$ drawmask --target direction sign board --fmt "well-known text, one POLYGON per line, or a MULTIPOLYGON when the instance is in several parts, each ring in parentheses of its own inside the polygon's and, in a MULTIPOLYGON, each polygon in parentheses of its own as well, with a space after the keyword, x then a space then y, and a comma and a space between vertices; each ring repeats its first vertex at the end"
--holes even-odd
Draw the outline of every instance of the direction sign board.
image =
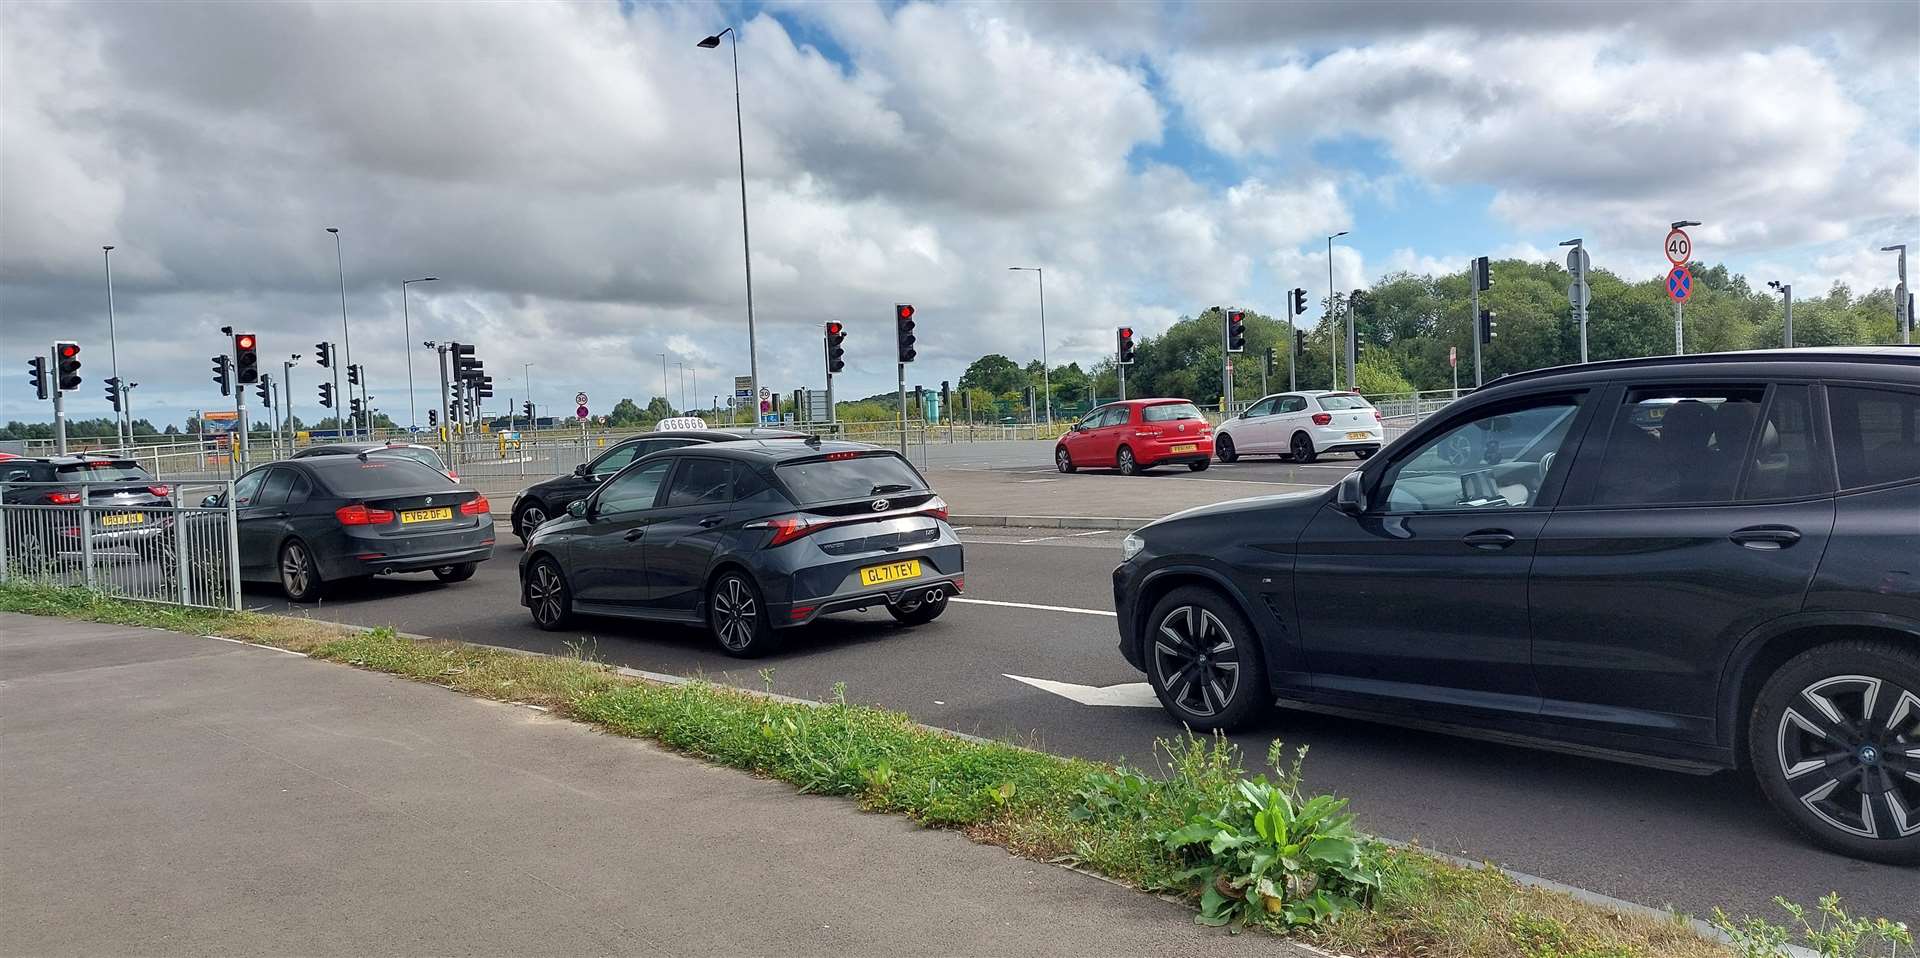
POLYGON ((1671 298, 1677 302, 1684 302, 1690 297, 1692 278, 1690 270, 1683 265, 1673 267, 1667 277, 1667 287, 1671 298))
POLYGON ((576 418, 580 420, 586 420, 589 416, 589 410, 587 406, 583 404, 578 406, 576 410, 576 418))
POLYGON ((753 381, 751 376, 736 376, 734 380, 734 395, 736 399, 743 400, 751 399, 753 395, 753 381))
POLYGON ((588 396, 584 391, 576 393, 575 400, 576 404, 582 406, 586 405, 589 401, 588 396))
POLYGON ((1676 227, 1672 229, 1665 239, 1665 252, 1670 262, 1677 266, 1682 265, 1690 260, 1692 251, 1690 237, 1684 230, 1676 227))

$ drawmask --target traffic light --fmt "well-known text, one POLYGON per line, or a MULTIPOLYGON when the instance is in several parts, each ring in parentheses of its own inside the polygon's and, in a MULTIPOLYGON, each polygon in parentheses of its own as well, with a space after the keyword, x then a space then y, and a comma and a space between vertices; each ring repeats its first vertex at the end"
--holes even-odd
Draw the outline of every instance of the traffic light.
POLYGON ((1483 291, 1490 289, 1493 284, 1489 257, 1483 256, 1473 260, 1473 280, 1476 289, 1483 291))
POLYGON ((1482 309, 1479 318, 1479 329, 1480 343, 1489 344, 1497 337, 1497 319, 1493 311, 1486 309, 1482 309))
POLYGON ((117 412, 121 410, 121 402, 120 379, 116 377, 110 377, 104 381, 106 395, 113 409, 117 412))
POLYGON ((213 380, 219 385, 221 396, 228 396, 232 394, 230 369, 228 356, 220 355, 211 358, 214 373, 213 380))
POLYGON ((535 410, 534 405, 530 400, 523 403, 523 415, 530 423, 535 417, 535 410))
POLYGON ((58 390, 69 391, 76 389, 82 380, 79 374, 81 363, 79 358, 80 348, 79 343, 64 341, 53 344, 57 361, 56 380, 58 390))
POLYGON ((1265 349, 1265 369, 1268 376, 1272 376, 1275 372, 1276 368, 1276 351, 1274 347, 1270 346, 1265 349))
POLYGON ((1353 333, 1352 338, 1354 359, 1357 364, 1365 346, 1365 338, 1359 322, 1371 311, 1371 296, 1364 290, 1356 289, 1351 292, 1348 301, 1348 308, 1352 317, 1353 333))
POLYGON ((326 408, 334 408, 333 393, 334 388, 332 383, 328 382, 321 382, 318 387, 320 405, 326 408))
POLYGON ((482 376, 477 379, 478 386, 477 391, 478 398, 484 399, 493 397, 494 393, 493 388, 493 379, 489 376, 482 376))
POLYGON ((347 367, 348 381, 350 385, 359 385, 361 381, 361 371, 362 367, 358 364, 352 364, 347 367))
POLYGON ((356 420, 362 415, 362 402, 359 398, 355 397, 350 399, 350 413, 356 420))
POLYGON ((253 384, 260 381, 260 374, 258 366, 257 339, 253 333, 237 333, 234 337, 234 354, 236 370, 236 381, 240 384, 253 384))
POLYGON ((47 359, 43 356, 31 358, 29 362, 30 372, 30 380, 35 390, 38 399, 45 400, 50 396, 47 377, 47 359))
POLYGON ((256 393, 263 406, 271 406, 271 381, 269 376, 261 376, 255 384, 256 393))
POLYGON ((1228 353, 1237 353, 1245 350, 1245 312, 1240 310, 1230 310, 1225 313, 1227 348, 1228 353))
POLYGON ((896 330, 898 363, 908 363, 914 361, 917 352, 915 348, 915 308, 910 304, 896 304, 896 330))
POLYGON ((1303 330, 1295 330, 1295 355, 1305 355, 1307 351, 1307 333, 1303 330))
POLYGON ((844 326, 839 322, 827 322, 825 334, 827 369, 828 374, 839 373, 845 369, 843 344, 845 337, 844 326))
POLYGON ((429 408, 429 428, 437 428, 438 424, 438 413, 437 409, 429 408))
POLYGON ((332 364, 332 354, 333 344, 326 342, 320 342, 315 344, 318 365, 323 368, 330 368, 332 364))
POLYGON ((455 378, 470 379, 476 378, 483 364, 475 356, 475 348, 472 344, 451 343, 449 349, 452 358, 455 378))
POLYGON ((941 388, 941 407, 945 415, 951 419, 951 390, 950 381, 942 381, 941 388))
POLYGON ((1119 327, 1117 331, 1117 353, 1116 364, 1121 365, 1132 365, 1135 361, 1135 354, 1134 333, 1132 327, 1119 327))
POLYGON ((1292 311, 1295 316, 1304 315, 1306 308, 1306 301, 1307 291, 1303 288, 1296 288, 1291 291, 1291 299, 1292 311))
POLYGON ((924 419, 925 415, 925 393, 924 386, 916 385, 914 388, 914 399, 916 411, 920 417, 924 419))

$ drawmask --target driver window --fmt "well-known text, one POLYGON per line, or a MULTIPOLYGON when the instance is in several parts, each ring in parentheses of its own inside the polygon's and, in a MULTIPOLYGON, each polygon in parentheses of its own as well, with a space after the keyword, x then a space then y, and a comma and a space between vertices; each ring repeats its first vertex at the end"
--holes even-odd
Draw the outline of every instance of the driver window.
POLYGON ((612 450, 594 462, 590 469, 590 473, 597 476, 605 476, 617 472, 632 462, 645 444, 636 442, 612 450))
POLYGON ((268 470, 263 469, 243 476, 233 486, 236 507, 242 508, 255 505, 254 501, 260 489, 266 478, 268 470))
POLYGON ((617 513, 649 509, 654 506, 659 488, 673 460, 668 457, 619 474, 604 487, 597 501, 597 509, 603 513, 617 513))
POLYGON ((1270 397, 1259 401, 1249 408, 1245 414, 1247 418, 1255 418, 1267 416, 1274 413, 1278 398, 1270 397))
POLYGON ((1389 469, 1376 500, 1392 513, 1538 507, 1539 493, 1559 453, 1566 446, 1582 395, 1537 398, 1487 411, 1443 431, 1389 469))

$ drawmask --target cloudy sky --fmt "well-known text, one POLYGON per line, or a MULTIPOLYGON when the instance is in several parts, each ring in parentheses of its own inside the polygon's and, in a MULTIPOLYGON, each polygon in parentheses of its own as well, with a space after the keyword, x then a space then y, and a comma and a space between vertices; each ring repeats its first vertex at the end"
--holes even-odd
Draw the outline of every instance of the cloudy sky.
MULTIPOLYGON (((1336 288, 1352 288, 1392 270, 1460 270, 1471 255, 1549 257, 1566 237, 1583 236, 1598 266, 1655 276, 1667 221, 1694 218, 1697 256, 1807 291, 1892 284, 1891 242, 1920 243, 1920 3, 1388 2, 903 4, 5 3, 0 19, 0 418, 46 419, 26 384, 25 360, 56 337, 82 340, 88 381, 69 408, 76 417, 108 414, 98 381, 110 373, 101 244, 112 244, 119 359, 141 412, 173 419, 218 400, 205 359, 224 348, 220 325, 258 331, 269 366, 297 351, 296 411, 315 419, 313 343, 342 333, 332 226, 340 228, 354 358, 370 367, 376 405, 406 421, 401 279, 439 276, 411 292, 412 338, 475 341, 497 381, 498 406, 524 397, 523 362, 542 406, 588 391, 597 409, 660 392, 660 353, 692 370, 705 398, 748 369, 738 178, 729 56, 694 42, 725 25, 737 26, 762 382, 783 390, 821 379, 820 323, 839 318, 850 330, 843 398, 892 385, 891 303, 919 306, 922 349, 909 381, 937 385, 986 350, 1032 359, 1041 349, 1034 276, 1007 266, 1045 266, 1050 359, 1091 362, 1110 348, 1115 325, 1156 333, 1182 314, 1229 301, 1275 312, 1286 287, 1325 293, 1327 233, 1350 229, 1333 253, 1336 288)), ((421 418, 438 382, 430 351, 414 350, 421 418)))

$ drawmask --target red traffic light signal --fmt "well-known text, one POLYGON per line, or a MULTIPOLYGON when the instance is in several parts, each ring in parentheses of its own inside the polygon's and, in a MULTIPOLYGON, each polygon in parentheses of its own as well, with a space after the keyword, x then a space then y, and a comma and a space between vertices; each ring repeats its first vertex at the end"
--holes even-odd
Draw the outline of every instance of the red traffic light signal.
POLYGON ((1233 310, 1226 313, 1226 329, 1227 351, 1231 353, 1235 353, 1243 351, 1245 347, 1245 312, 1240 310, 1233 310))
POLYGON ((76 356, 81 351, 77 343, 61 343, 59 349, 59 355, 61 359, 70 359, 76 356))
POLYGON ((914 319, 915 311, 913 305, 903 304, 896 304, 896 323, 897 361, 902 364, 912 362, 917 354, 915 329, 916 323, 914 319))
POLYGON ((1116 363, 1122 365, 1132 364, 1135 360, 1134 355, 1134 333, 1131 327, 1119 327, 1117 331, 1117 354, 1116 363))
POLYGON ((255 348, 255 337, 248 334, 242 334, 237 339, 237 345, 243 349, 250 349, 255 348))
POLYGON ((896 306, 897 314, 897 318, 901 320, 909 320, 915 315, 914 306, 902 304, 896 306))
POLYGON ((830 322, 825 325, 829 336, 837 336, 842 334, 843 327, 841 323, 837 322, 830 322))

